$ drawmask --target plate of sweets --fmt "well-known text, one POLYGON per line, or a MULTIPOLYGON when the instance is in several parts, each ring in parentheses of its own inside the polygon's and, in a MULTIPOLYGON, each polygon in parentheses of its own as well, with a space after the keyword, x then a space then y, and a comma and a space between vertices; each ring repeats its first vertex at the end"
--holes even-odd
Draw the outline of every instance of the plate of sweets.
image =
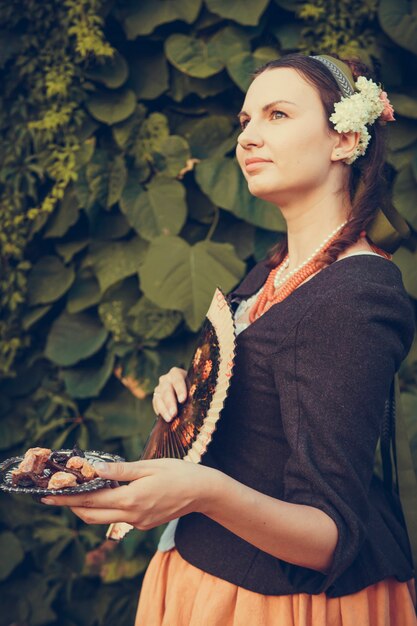
POLYGON ((28 449, 23 456, 12 457, 0 463, 0 489, 6 492, 29 494, 40 496, 63 494, 75 494, 88 492, 103 488, 120 486, 117 482, 99 477, 94 466, 98 461, 111 462, 124 462, 123 458, 109 453, 93 451, 83 451, 76 446, 72 449, 53 450, 48 448, 36 447, 28 449))

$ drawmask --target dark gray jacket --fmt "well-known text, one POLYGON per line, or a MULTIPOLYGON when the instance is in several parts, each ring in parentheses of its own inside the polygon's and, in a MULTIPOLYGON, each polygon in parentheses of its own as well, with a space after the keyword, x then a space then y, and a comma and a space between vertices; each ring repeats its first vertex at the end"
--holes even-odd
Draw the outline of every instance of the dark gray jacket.
MULTIPOLYGON (((393 376, 410 349, 415 331, 413 306, 403 284, 400 270, 392 261, 372 255, 356 255, 341 260, 327 267, 297 289, 238 335, 234 374, 216 432, 202 463, 219 469, 242 483, 270 496, 290 502, 311 505, 326 512, 337 525, 339 536, 332 566, 327 574, 285 562, 260 550, 202 514, 192 513, 181 518, 175 536, 176 547, 183 558, 198 568, 246 589, 270 596, 302 592, 314 594, 325 592, 330 598, 350 594, 389 576, 405 581, 413 576, 412 559, 400 503, 396 495, 389 495, 380 479, 373 473, 374 459, 385 403, 393 376)), ((259 289, 270 272, 262 260, 227 297, 233 306, 259 289)))

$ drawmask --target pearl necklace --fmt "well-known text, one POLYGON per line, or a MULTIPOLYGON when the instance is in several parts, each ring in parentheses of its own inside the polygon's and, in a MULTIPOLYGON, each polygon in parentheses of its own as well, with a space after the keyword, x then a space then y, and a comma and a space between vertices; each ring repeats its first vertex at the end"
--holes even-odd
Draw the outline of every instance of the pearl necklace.
POLYGON ((325 239, 303 263, 294 270, 286 277, 282 278, 282 274, 289 267, 289 255, 287 254, 282 263, 270 272, 266 282, 249 313, 249 320, 251 324, 254 321, 270 308, 274 304, 281 301, 309 277, 318 272, 320 268, 316 261, 316 257, 328 247, 331 245, 333 239, 337 239, 337 232, 348 222, 346 221, 341 224, 331 233, 325 239))
POLYGON ((279 278, 283 273, 289 266, 289 255, 287 254, 282 263, 276 275, 275 274, 274 285, 276 289, 285 282, 292 276, 295 274, 303 267, 313 260, 316 255, 321 251, 328 242, 347 222, 347 220, 341 224, 329 235, 326 238, 313 252, 304 262, 295 269, 291 271, 288 275, 282 279, 279 278))

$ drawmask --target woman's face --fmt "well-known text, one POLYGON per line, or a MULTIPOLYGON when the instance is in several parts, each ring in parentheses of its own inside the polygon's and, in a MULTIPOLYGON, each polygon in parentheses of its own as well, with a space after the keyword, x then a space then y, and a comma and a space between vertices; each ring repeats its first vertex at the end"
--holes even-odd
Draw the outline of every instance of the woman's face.
POLYGON ((291 68, 276 68, 264 72, 253 80, 249 88, 239 117, 242 127, 236 151, 238 162, 248 183, 249 191, 256 196, 277 204, 291 202, 299 197, 306 198, 306 193, 312 192, 325 184, 329 176, 337 133, 328 128, 326 114, 318 92, 298 72, 291 68))

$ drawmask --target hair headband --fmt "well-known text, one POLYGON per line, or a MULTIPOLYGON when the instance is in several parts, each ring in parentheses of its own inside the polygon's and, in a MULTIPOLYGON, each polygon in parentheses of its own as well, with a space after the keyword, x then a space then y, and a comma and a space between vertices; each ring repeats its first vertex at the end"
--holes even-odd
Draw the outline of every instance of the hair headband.
POLYGON ((325 65, 332 73, 340 88, 344 96, 348 97, 354 94, 355 89, 353 75, 348 65, 337 59, 335 59, 327 55, 317 55, 309 57, 319 61, 325 65))

